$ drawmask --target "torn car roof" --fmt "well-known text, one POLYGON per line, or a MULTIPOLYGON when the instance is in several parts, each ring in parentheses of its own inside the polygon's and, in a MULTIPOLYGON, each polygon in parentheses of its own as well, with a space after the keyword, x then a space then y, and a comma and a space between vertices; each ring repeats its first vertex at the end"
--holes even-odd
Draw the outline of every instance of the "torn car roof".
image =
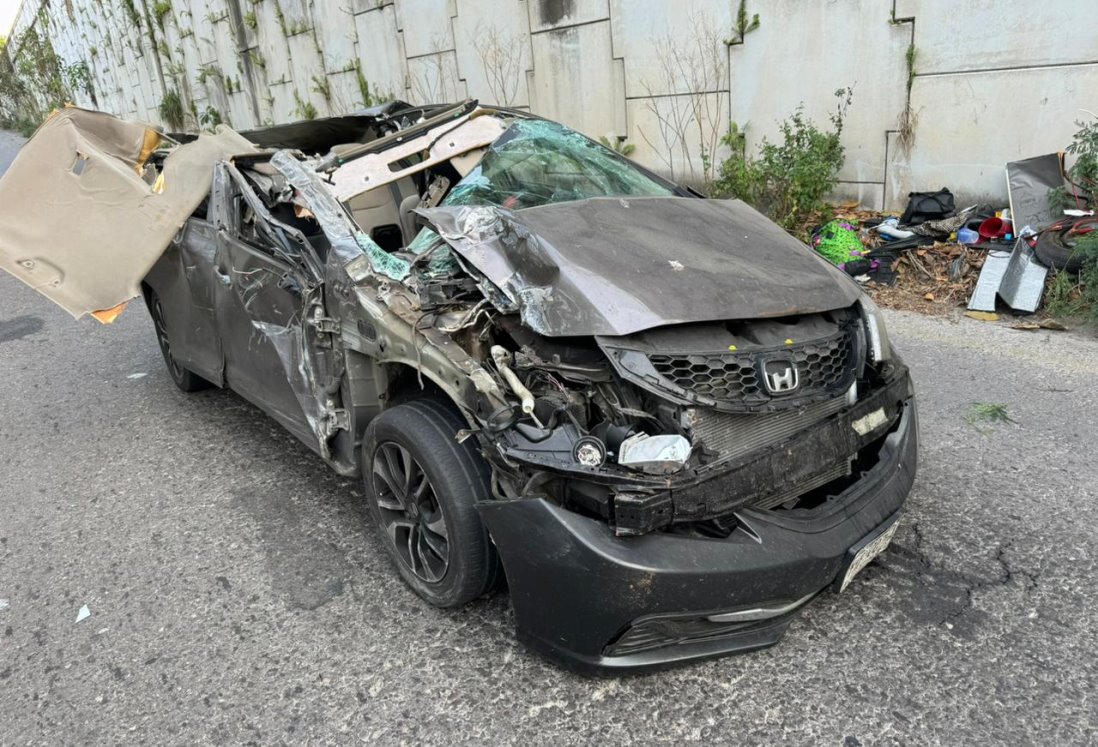
POLYGON ((162 137, 151 125, 123 120, 102 113, 69 107, 52 114, 24 146, 0 182, 0 267, 63 307, 75 317, 118 307, 139 294, 139 283, 210 190, 213 163, 233 155, 256 152, 255 146, 227 127, 172 150, 158 172, 148 161, 162 137))

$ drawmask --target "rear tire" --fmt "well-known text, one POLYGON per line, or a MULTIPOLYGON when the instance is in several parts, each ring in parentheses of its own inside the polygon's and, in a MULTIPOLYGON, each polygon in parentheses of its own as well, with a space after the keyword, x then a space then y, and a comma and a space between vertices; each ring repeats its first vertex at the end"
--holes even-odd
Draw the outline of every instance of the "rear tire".
POLYGON ((454 436, 465 425, 447 404, 425 399, 401 404, 378 415, 368 426, 363 440, 362 467, 368 506, 388 553, 405 582, 422 598, 436 607, 459 607, 493 590, 501 575, 499 558, 475 505, 491 496, 489 467, 476 449, 474 438, 459 445, 454 436))
POLYGON ((172 355, 169 335, 161 305, 155 292, 150 290, 146 298, 147 305, 153 320, 158 342, 170 376, 173 381, 180 390, 190 393, 210 387, 211 383, 194 373, 177 362, 172 355))

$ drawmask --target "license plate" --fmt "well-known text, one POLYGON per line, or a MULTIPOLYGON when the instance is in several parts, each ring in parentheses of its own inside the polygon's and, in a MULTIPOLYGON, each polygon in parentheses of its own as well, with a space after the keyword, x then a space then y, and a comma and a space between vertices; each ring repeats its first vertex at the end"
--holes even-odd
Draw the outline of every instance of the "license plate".
POLYGON ((850 583, 870 562, 884 551, 890 543, 899 526, 899 516, 861 541, 849 550, 847 555, 849 559, 845 570, 840 576, 837 591, 842 593, 850 583))

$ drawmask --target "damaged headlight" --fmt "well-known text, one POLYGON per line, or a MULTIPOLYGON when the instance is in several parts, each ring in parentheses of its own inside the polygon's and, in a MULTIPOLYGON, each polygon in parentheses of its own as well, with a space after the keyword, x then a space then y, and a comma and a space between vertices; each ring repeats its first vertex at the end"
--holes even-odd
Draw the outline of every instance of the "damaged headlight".
POLYGON ((890 360, 892 353, 891 346, 881 310, 867 295, 862 295, 859 301, 866 331, 867 344, 870 361, 875 364, 890 360))
POLYGON ((617 460, 619 465, 649 473, 662 474, 676 471, 682 468, 690 457, 691 443, 682 435, 659 435, 651 436, 642 432, 626 438, 621 444, 617 460))

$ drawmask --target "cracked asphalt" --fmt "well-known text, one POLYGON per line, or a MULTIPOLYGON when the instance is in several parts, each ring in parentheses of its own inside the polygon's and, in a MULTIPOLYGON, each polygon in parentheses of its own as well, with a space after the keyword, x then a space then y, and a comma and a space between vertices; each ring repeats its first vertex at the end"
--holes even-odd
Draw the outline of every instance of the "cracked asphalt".
MULTIPOLYGON (((514 642, 508 601, 501 595, 449 613, 428 608, 400 583, 366 521, 359 483, 342 479, 260 412, 230 392, 180 393, 165 373, 147 313, 137 303, 111 327, 75 320, 5 274, 0 287, 0 744, 375 744, 430 743, 558 745, 719 742, 804 745, 981 744, 1095 744, 1098 740, 1095 579, 1098 575, 1098 471, 1095 467, 1098 343, 1090 333, 1025 332, 965 319, 954 322, 891 312, 891 335, 913 370, 920 401, 922 453, 918 479, 893 547, 842 595, 825 595, 807 609, 776 648, 643 676, 592 680, 564 672, 514 642), (969 423, 972 402, 1003 403, 1013 423, 969 423)), ((0 168, 19 141, 0 132, 0 168)))

